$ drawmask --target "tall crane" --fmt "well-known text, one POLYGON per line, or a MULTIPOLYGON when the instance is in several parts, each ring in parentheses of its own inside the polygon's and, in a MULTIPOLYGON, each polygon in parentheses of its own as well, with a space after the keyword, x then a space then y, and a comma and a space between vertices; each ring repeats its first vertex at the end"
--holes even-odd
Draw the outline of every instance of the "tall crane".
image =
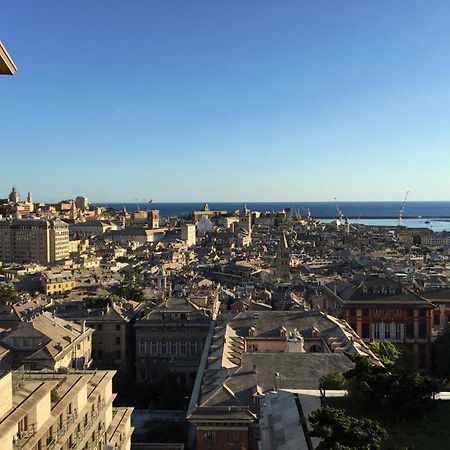
POLYGON ((407 190, 405 196, 404 200, 402 204, 399 212, 399 216, 398 220, 399 226, 403 226, 403 215, 407 200, 409 194, 409 190, 407 190))
POLYGON ((336 197, 334 197, 335 202, 336 204, 336 208, 339 220, 342 222, 344 221, 344 216, 342 210, 340 208, 338 201, 336 197))

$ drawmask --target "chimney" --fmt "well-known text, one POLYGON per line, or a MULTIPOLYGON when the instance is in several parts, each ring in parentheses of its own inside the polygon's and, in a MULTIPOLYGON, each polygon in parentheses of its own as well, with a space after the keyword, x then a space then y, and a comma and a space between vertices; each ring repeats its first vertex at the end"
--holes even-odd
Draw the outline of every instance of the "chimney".
POLYGON ((86 330, 86 324, 85 320, 82 320, 81 323, 81 333, 84 334, 86 330))

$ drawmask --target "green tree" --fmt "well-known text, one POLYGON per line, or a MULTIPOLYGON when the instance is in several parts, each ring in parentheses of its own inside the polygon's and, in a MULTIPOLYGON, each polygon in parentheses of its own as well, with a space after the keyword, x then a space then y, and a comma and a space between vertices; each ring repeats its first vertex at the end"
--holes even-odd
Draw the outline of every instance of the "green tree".
POLYGON ((369 344, 370 348, 380 360, 386 368, 396 371, 415 371, 417 368, 417 357, 415 353, 406 348, 400 347, 390 341, 375 341, 369 344))
POLYGON ((370 344, 370 348, 381 361, 385 367, 391 367, 395 365, 398 361, 400 357, 401 352, 399 350, 396 345, 389 341, 375 341, 370 344))
POLYGON ((370 419, 360 419, 346 415, 344 411, 328 407, 323 407, 310 414, 309 418, 312 425, 311 435, 315 437, 321 438, 321 442, 317 449, 322 450, 375 450, 380 449, 381 443, 387 436, 386 430, 380 426, 378 422, 370 419))
POLYGON ((444 329, 440 332, 436 338, 434 343, 435 357, 435 361, 437 372, 440 377, 447 382, 450 380, 450 324, 447 324, 444 329))
MULTIPOLYGON (((406 413, 414 411, 414 407, 419 405, 423 406, 434 394, 440 390, 440 384, 426 376, 416 373, 402 370, 390 371, 389 369, 372 364, 368 358, 357 355, 350 356, 355 363, 354 368, 346 372, 345 376, 349 381, 349 394, 354 403, 363 402, 371 409, 378 408, 395 411, 403 410, 406 413)), ((421 412, 424 408, 416 408, 416 412, 421 412)))
POLYGON ((126 272, 124 278, 117 291, 117 295, 124 298, 128 300, 141 301, 145 300, 143 289, 143 285, 141 277, 137 273, 131 272, 126 272))
POLYGON ((0 304, 12 303, 16 303, 20 301, 20 297, 17 293, 14 288, 8 285, 1 285, 0 283, 0 304))
POLYGON ((346 380, 342 372, 335 372, 322 376, 319 381, 319 388, 323 390, 342 390, 346 388, 346 380))

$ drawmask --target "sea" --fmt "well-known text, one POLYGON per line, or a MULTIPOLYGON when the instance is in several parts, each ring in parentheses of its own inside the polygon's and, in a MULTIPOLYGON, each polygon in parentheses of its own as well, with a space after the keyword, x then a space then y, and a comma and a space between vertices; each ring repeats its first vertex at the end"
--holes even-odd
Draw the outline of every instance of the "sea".
MULTIPOLYGON (((332 221, 338 217, 337 206, 335 202, 250 202, 246 203, 238 202, 210 202, 208 207, 212 210, 218 210, 232 212, 245 206, 251 210, 263 212, 268 211, 279 211, 286 208, 290 208, 300 216, 306 216, 310 210, 312 217, 325 221, 332 221)), ((400 201, 384 202, 380 201, 364 202, 339 202, 339 207, 345 217, 349 218, 351 223, 358 223, 368 225, 394 227, 399 224, 398 217, 404 202, 400 201)), ((417 228, 426 227, 436 231, 450 231, 450 201, 409 201, 404 205, 403 218, 403 226, 417 228)), ((100 205, 109 207, 121 211, 124 207, 129 211, 155 209, 159 210, 162 216, 170 216, 187 217, 195 210, 200 210, 205 203, 161 203, 154 202, 150 203, 106 203, 100 205)))

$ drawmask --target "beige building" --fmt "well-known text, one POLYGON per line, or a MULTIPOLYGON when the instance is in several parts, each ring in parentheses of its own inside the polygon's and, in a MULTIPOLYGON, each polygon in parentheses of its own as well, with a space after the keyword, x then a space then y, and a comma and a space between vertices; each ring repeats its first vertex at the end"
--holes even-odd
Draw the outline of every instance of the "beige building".
POLYGON ((53 220, 27 219, 17 219, 10 221, 8 220, 0 221, 0 261, 8 263, 36 263, 47 264, 66 259, 69 255, 69 229, 67 224, 59 219, 53 220))
MULTIPOLYGON (((78 324, 53 316, 47 311, 25 320, 20 320, 2 333, 0 344, 10 352, 11 367, 23 367, 35 370, 47 369, 52 370, 75 368, 80 369, 88 368, 91 364, 92 340, 93 329, 87 327, 83 324, 78 324)), ((6 323, 0 322, 0 326, 6 327, 6 323)))
POLYGON ((5 450, 50 450, 54 449, 69 450, 103 450, 112 449, 129 450, 131 446, 131 435, 133 431, 131 424, 132 408, 114 408, 112 404, 115 396, 112 391, 112 381, 115 371, 96 371, 63 373, 55 372, 29 372, 17 371, 0 374, 0 393, 2 397, 0 404, 0 449, 5 450))
POLYGON ((92 356, 95 367, 103 368, 124 366, 133 362, 132 356, 134 345, 131 332, 131 324, 140 313, 142 306, 138 303, 129 302, 122 304, 115 303, 111 305, 104 302, 89 302, 88 300, 68 301, 63 300, 56 305, 55 314, 62 318, 80 323, 85 321, 87 325, 95 330, 92 339, 92 356))
POLYGON ((110 221, 102 220, 89 220, 87 221, 70 224, 70 233, 79 236, 100 236, 109 231, 114 231, 119 229, 118 225, 110 221))
POLYGON ((151 210, 147 211, 138 211, 132 212, 130 216, 128 226, 146 226, 151 229, 155 229, 159 228, 160 224, 160 215, 158 210, 151 210))
POLYGON ((46 295, 50 295, 59 294, 70 291, 74 288, 75 284, 71 271, 65 271, 57 273, 47 272, 41 275, 41 284, 43 291, 46 295))
POLYGON ((85 196, 77 196, 75 200, 75 204, 76 208, 82 211, 89 209, 89 205, 88 198, 85 196))
POLYGON ((188 248, 196 245, 196 228, 195 224, 182 224, 181 227, 181 240, 185 242, 188 248))

